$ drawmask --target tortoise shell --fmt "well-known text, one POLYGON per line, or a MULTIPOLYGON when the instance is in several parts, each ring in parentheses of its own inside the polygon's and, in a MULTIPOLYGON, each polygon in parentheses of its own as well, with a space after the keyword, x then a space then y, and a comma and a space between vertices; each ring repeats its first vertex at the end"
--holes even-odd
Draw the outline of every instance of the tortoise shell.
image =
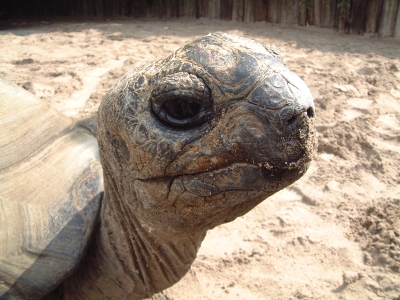
POLYGON ((71 118, 67 117, 21 88, 0 78, 0 248, 0 297, 7 299, 12 296, 25 299, 42 297, 50 291, 75 270, 82 257, 91 234, 95 226, 101 203, 103 186, 102 181, 102 173, 96 138, 86 129, 76 125, 71 118))

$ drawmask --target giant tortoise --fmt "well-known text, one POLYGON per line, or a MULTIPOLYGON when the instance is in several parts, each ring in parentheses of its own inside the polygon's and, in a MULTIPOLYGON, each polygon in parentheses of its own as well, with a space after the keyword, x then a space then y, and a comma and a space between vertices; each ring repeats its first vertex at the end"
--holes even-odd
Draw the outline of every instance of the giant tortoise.
POLYGON ((225 33, 210 34, 182 47, 166 58, 143 66, 124 75, 105 96, 98 110, 97 125, 88 120, 74 121, 15 85, 0 79, 0 299, 139 299, 148 297, 176 283, 187 273, 208 230, 243 215, 266 198, 297 180, 305 173, 315 153, 317 144, 314 123, 314 105, 310 91, 302 80, 286 68, 276 47, 262 45, 249 39, 225 33))

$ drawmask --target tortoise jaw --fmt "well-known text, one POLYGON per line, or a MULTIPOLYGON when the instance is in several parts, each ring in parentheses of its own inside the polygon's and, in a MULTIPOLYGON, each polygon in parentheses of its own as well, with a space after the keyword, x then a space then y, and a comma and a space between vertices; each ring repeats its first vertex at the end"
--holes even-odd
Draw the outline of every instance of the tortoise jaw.
POLYGON ((153 223, 155 227, 160 226, 167 228, 176 234, 189 233, 194 229, 207 230, 223 223, 231 221, 247 212, 268 197, 297 180, 306 172, 310 162, 305 162, 297 167, 280 169, 276 168, 269 169, 263 166, 259 166, 243 163, 236 163, 224 168, 197 174, 185 175, 173 177, 166 177, 149 180, 135 180, 134 185, 135 192, 140 203, 136 209, 136 214, 146 222, 153 223), (159 220, 164 220, 162 224, 158 224, 159 220))
POLYGON ((251 199, 242 195, 256 192, 257 195, 265 195, 265 198, 282 189, 289 185, 301 177, 307 171, 310 161, 308 158, 303 158, 297 162, 296 166, 292 165, 288 165, 283 168, 273 168, 269 166, 261 166, 245 163, 238 163, 232 164, 226 167, 196 174, 189 174, 170 177, 171 176, 141 180, 136 180, 135 185, 138 191, 141 189, 147 190, 146 198, 151 197, 151 202, 160 206, 176 208, 180 208, 192 210, 198 208, 203 208, 199 213, 204 213, 204 207, 207 204, 217 206, 223 198, 223 207, 236 205, 251 199))

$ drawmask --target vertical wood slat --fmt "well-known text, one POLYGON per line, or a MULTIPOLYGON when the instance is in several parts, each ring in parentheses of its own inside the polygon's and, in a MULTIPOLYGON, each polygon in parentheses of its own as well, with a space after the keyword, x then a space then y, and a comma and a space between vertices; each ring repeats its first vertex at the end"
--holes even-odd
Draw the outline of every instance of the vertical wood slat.
POLYGON ((144 7, 143 6, 144 2, 142 1, 131 1, 129 5, 129 16, 136 18, 139 18, 140 16, 140 12, 144 10, 146 8, 144 7))
POLYGON ((51 12, 51 5, 49 2, 48 4, 46 0, 38 0, 40 1, 36 1, 34 7, 34 14, 38 16, 42 14, 45 15, 49 15, 51 12))
POLYGON ((154 0, 149 3, 146 3, 146 12, 145 16, 147 17, 154 18, 159 18, 160 16, 160 6, 159 2, 162 0, 154 0))
POLYGON ((171 9, 170 2, 172 1, 166 0, 162 0, 159 12, 159 18, 170 18, 171 14, 171 9))
POLYGON ((174 17, 178 18, 180 17, 181 1, 182 0, 173 0, 173 12, 171 16, 174 17))
POLYGON ((89 15, 88 1, 86 0, 82 0, 81 3, 81 8, 80 15, 85 17, 89 15))
POLYGON ((112 0, 104 0, 103 2, 104 8, 103 6, 104 12, 104 16, 107 17, 112 17, 112 9, 113 3, 112 5, 112 0))
POLYGON ((60 2, 59 3, 55 3, 53 0, 52 3, 53 9, 51 11, 49 16, 55 15, 66 16, 66 9, 67 5, 66 0, 60 0, 60 2))
POLYGON ((295 25, 300 25, 304 26, 305 24, 305 1, 303 0, 281 0, 281 24, 286 25, 292 26, 295 25))
POLYGON ((315 26, 320 27, 321 27, 321 0, 314 0, 313 3, 314 18, 315 26))
POLYGON ((310 0, 311 5, 306 7, 306 23, 309 25, 315 25, 315 18, 314 1, 316 0, 312 0, 311 2, 310 0))
POLYGON ((192 0, 182 0, 181 3, 181 17, 195 18, 196 16, 196 2, 192 0))
POLYGON ((269 0, 268 3, 268 7, 267 22, 274 23, 280 23, 281 19, 281 0, 269 0))
POLYGON ((281 10, 281 18, 280 23, 285 26, 289 25, 291 24, 292 10, 293 6, 292 4, 292 0, 282 0, 281 5, 282 5, 281 10))
POLYGON ((350 25, 352 31, 357 33, 358 34, 363 34, 365 31, 366 11, 367 5, 367 1, 363 0, 353 0, 350 19, 351 21, 350 25))
POLYGON ((220 3, 220 19, 223 20, 232 20, 233 8, 233 0, 221 0, 220 3))
POLYGON ((379 36, 386 37, 390 37, 394 35, 394 32, 396 24, 397 13, 399 5, 399 0, 384 0, 383 2, 383 6, 382 15, 379 28, 379 33, 378 31, 379 36))
POLYGON ((350 2, 342 0, 338 0, 337 3, 336 9, 335 16, 334 28, 338 30, 343 31, 349 32, 350 30, 350 2))
MULTIPOLYGON (((320 22, 320 26, 326 28, 333 28, 334 26, 335 12, 336 5, 336 1, 330 0, 321 0, 320 22)), ((374 1, 376 0, 371 0, 374 1)))
POLYGON ((69 1, 68 4, 67 9, 69 17, 70 16, 76 16, 76 9, 75 2, 73 1, 69 1))
POLYGON ((86 6, 86 10, 87 16, 92 17, 96 16, 95 15, 95 5, 94 0, 87 0, 86 6))
POLYGON ((220 8, 221 10, 221 0, 210 0, 209 5, 209 18, 214 19, 220 19, 221 13, 220 8))
POLYGON ((98 17, 104 17, 104 8, 103 1, 101 0, 95 0, 95 6, 94 8, 95 12, 95 16, 98 17))
POLYGON ((399 2, 397 10, 397 15, 395 29, 394 33, 394 37, 400 37, 400 2, 399 2))
POLYGON ((181 6, 180 4, 181 0, 162 0, 164 1, 162 7, 161 5, 162 10, 161 15, 160 17, 165 18, 179 18, 180 16, 180 12, 181 6))
POLYGON ((242 22, 244 19, 244 4, 245 0, 233 0, 233 5, 232 18, 233 20, 242 22))
POLYGON ((294 0, 294 8, 295 6, 294 13, 294 17, 293 15, 294 21, 295 21, 293 25, 299 25, 300 20, 300 16, 301 18, 303 12, 302 11, 302 2, 303 4, 304 0, 294 0))
POLYGON ((163 11, 162 10, 163 1, 166 1, 164 0, 154 0, 149 3, 146 0, 146 5, 145 16, 143 17, 151 17, 162 18, 163 11))
POLYGON ((244 5, 244 22, 253 22, 254 20, 254 1, 256 0, 245 0, 244 5))
POLYGON ((268 4, 268 0, 254 0, 253 15, 254 21, 265 21, 267 20, 268 4))
POLYGON ((306 2, 303 0, 299 0, 298 5, 298 25, 301 26, 306 26, 307 16, 307 11, 306 2))
MULTIPOLYGON (((128 0, 119 0, 121 1, 120 6, 120 15, 123 16, 129 16, 130 14, 130 1, 128 0)), ((92 0, 88 0, 90 1, 92 0)))
POLYGON ((208 17, 209 9, 209 1, 211 0, 196 0, 196 18, 206 18, 208 17))
POLYGON ((234 0, 233 3, 234 8, 233 6, 232 19, 241 22, 245 21, 244 20, 244 9, 245 1, 247 0, 234 0))
POLYGON ((366 15, 365 28, 365 32, 371 34, 371 36, 376 36, 378 32, 380 19, 382 14, 383 2, 383 0, 369 0, 368 2, 366 15))
POLYGON ((123 0, 113 0, 112 3, 113 3, 112 8, 112 13, 111 13, 113 17, 116 17, 121 16, 121 1, 123 0))

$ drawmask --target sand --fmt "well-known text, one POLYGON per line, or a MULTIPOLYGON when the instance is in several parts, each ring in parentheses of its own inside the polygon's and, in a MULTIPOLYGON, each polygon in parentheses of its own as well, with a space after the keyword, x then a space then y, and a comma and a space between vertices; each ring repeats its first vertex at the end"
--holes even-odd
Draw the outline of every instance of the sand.
POLYGON ((312 28, 285 28, 264 23, 245 23, 181 19, 177 20, 104 20, 100 22, 79 21, 25 24, 15 23, 14 28, 0 31, 0 75, 30 91, 68 115, 77 118, 95 113, 104 94, 124 73, 142 64, 167 55, 186 43, 210 32, 223 31, 246 36, 264 44, 274 44, 279 47, 289 68, 303 78, 312 91, 316 105, 316 121, 319 139, 319 153, 306 175, 293 185, 269 198, 249 213, 231 223, 220 226, 209 232, 189 273, 176 285, 152 298, 161 299, 400 299, 400 41, 393 39, 377 39, 312 28))

